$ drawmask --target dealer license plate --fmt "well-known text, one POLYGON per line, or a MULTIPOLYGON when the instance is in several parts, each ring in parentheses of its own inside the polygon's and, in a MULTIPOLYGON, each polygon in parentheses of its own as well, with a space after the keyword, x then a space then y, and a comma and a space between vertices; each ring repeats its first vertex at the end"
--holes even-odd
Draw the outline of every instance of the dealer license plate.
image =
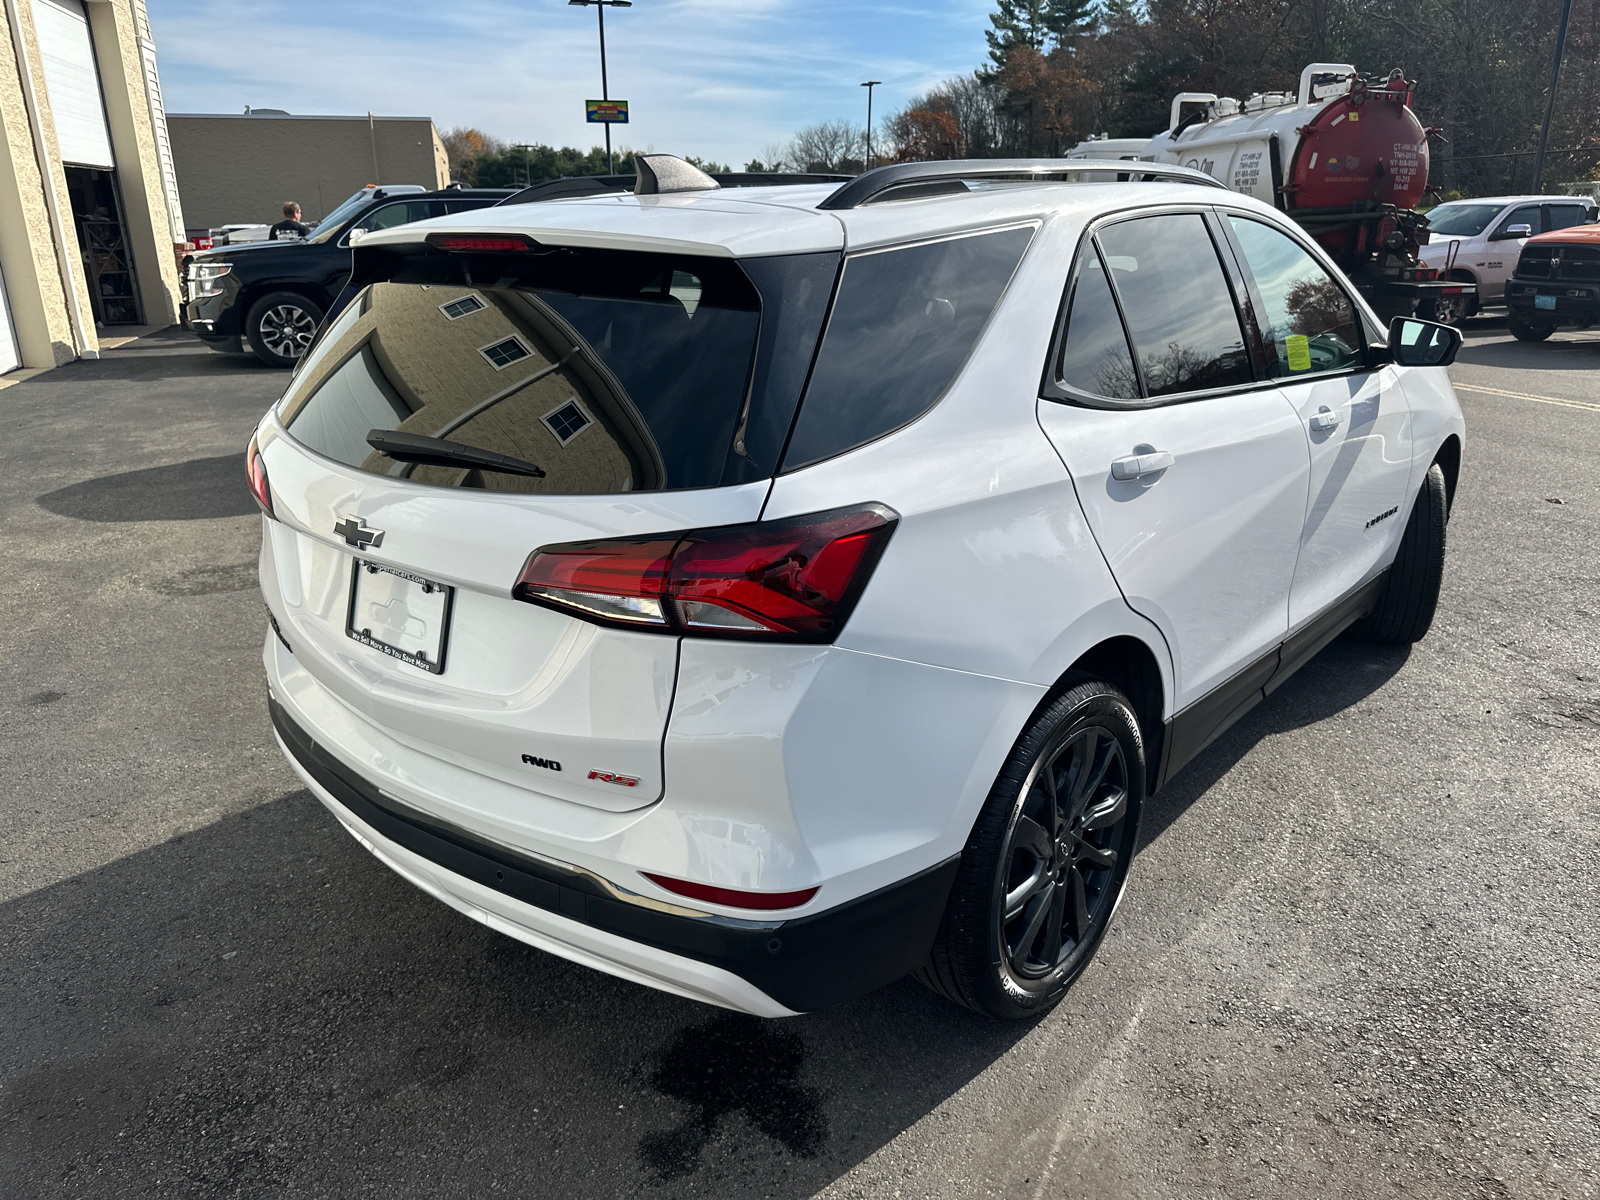
POLYGON ((1536 309, 1547 310, 1554 310, 1556 307, 1556 296, 1536 295, 1534 301, 1536 309))
POLYGON ((448 630, 455 589, 393 568, 354 559, 347 625, 348 636, 391 657, 434 674, 441 674, 444 669, 448 630))

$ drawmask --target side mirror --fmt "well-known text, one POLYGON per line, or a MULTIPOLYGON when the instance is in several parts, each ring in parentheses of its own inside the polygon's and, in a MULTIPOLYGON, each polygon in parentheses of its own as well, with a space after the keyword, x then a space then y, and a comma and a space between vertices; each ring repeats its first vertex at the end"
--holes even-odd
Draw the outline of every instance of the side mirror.
POLYGON ((1394 317, 1390 324, 1388 343, 1390 355, 1395 363, 1402 366, 1448 366, 1455 361, 1463 340, 1460 330, 1441 324, 1409 317, 1394 317))
POLYGON ((1520 223, 1507 226, 1493 234, 1490 240, 1495 241, 1525 238, 1533 236, 1531 225, 1526 223, 1520 223))
POLYGON ((350 230, 345 236, 344 241, 347 246, 353 246, 358 244, 366 235, 368 231, 359 227, 350 230))

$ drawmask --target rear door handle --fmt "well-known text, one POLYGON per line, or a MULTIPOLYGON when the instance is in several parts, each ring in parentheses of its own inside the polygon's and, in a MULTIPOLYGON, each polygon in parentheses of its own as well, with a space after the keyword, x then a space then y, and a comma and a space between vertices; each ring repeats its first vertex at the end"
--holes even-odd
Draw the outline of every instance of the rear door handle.
POLYGON ((1327 432, 1337 428, 1342 421, 1342 414, 1323 406, 1310 418, 1309 423, 1311 430, 1317 432, 1327 432))
POLYGON ((1115 460, 1111 464, 1111 472, 1114 479, 1121 481, 1129 481, 1166 470, 1175 464, 1172 453, 1160 451, 1146 453, 1128 456, 1115 460))

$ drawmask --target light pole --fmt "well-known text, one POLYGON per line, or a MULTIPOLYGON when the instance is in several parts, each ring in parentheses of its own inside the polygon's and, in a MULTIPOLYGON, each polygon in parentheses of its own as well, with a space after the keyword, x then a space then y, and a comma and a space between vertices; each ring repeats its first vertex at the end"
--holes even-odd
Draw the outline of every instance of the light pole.
POLYGON ((1547 107, 1542 126, 1534 168, 1531 189, 1534 194, 1540 194, 1542 190, 1544 169, 1550 130, 1552 123, 1560 77, 1561 63, 1572 5, 1571 0, 1565 0, 1560 16, 1556 40, 1547 107))
MULTIPOLYGON (((595 6, 597 9, 602 77, 602 100, 609 100, 606 65, 604 26, 604 7, 633 7, 633 0, 568 0, 569 5, 578 7, 595 6)), ((606 133, 607 174, 614 173, 611 142, 610 123, 605 125, 606 133)))
POLYGON ((864 165, 864 170, 871 170, 872 130, 872 107, 873 87, 880 85, 882 81, 865 81, 859 85, 868 89, 867 109, 866 142, 864 165))

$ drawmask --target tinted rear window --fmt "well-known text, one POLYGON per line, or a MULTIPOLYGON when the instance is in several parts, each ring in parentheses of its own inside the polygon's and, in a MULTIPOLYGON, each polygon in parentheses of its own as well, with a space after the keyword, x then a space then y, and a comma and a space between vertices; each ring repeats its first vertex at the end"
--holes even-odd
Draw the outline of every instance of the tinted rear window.
POLYGON ((748 271, 733 260, 562 248, 524 257, 421 254, 418 262, 367 288, 326 332, 305 362, 279 413, 293 437, 318 453, 363 470, 433 485, 545 494, 594 494, 716 486, 771 475, 815 347, 839 260, 835 253, 752 260, 748 271), (392 460, 367 444, 372 430, 399 430, 507 455, 541 467, 543 478, 464 466, 420 465, 392 460))
POLYGON ((1033 228, 1023 227, 852 256, 847 260, 834 307, 784 464, 786 472, 828 458, 901 428, 932 408, 951 384, 988 321, 1033 236, 1033 228))

